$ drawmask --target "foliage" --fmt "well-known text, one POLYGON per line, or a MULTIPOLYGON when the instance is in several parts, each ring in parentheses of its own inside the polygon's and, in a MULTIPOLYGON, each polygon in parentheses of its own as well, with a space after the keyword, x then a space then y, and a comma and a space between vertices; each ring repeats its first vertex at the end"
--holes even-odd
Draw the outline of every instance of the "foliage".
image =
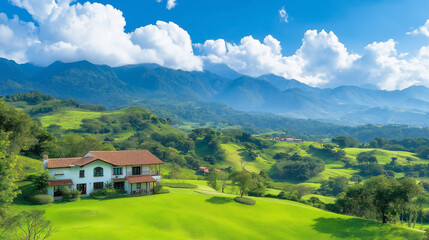
POLYGON ((0 210, 2 210, 11 203, 18 193, 16 190, 17 188, 14 182, 16 177, 16 173, 14 167, 16 163, 16 157, 8 153, 9 142, 7 139, 8 134, 4 133, 5 132, 0 131, 0 210))
POLYGON ((234 200, 235 201, 242 204, 249 205, 255 205, 256 203, 256 201, 250 198, 244 197, 235 197, 234 200))
POLYGON ((279 194, 278 197, 284 199, 295 201, 300 201, 303 196, 308 194, 312 192, 312 188, 308 187, 309 186, 301 185, 285 184, 285 185, 282 190, 279 194))
POLYGON ((345 177, 344 176, 340 176, 338 177, 330 177, 328 181, 323 181, 320 188, 318 190, 319 193, 326 196, 329 195, 336 196, 341 193, 345 191, 346 191, 348 184, 349 180, 345 177))
POLYGON ((76 201, 80 199, 81 192, 79 190, 71 189, 64 189, 63 194, 62 200, 72 202, 72 201, 76 201))
POLYGON ((208 185, 215 190, 219 190, 218 177, 218 172, 214 170, 216 169, 212 167, 212 168, 209 169, 209 174, 207 175, 208 185))
POLYGON ((373 177, 361 184, 357 184, 349 187, 345 194, 341 196, 337 199, 336 204, 342 208, 345 213, 353 214, 360 217, 375 218, 380 219, 384 224, 390 219, 391 220, 403 210, 406 209, 411 209, 407 207, 412 205, 412 199, 420 194, 420 189, 414 180, 410 179, 404 179, 399 181, 395 179, 389 179, 384 176, 380 176, 376 177, 373 177))
POLYGON ((229 174, 227 172, 223 171, 219 172, 218 173, 218 178, 220 183, 220 187, 223 194, 224 192, 224 191, 227 185, 229 178, 229 174))
POLYGON ((239 188, 240 196, 243 197, 244 195, 255 187, 256 181, 253 179, 251 174, 245 171, 238 171, 240 172, 235 172, 231 173, 230 177, 233 182, 237 184, 239 188))
POLYGON ((161 193, 162 193, 163 188, 163 184, 159 183, 156 183, 154 187, 153 188, 153 192, 158 194, 161 193))
POLYGON ((332 138, 331 142, 338 144, 339 147, 342 148, 357 147, 359 144, 358 140, 355 139, 350 137, 343 136, 339 136, 339 137, 332 138))
POLYGON ((34 175, 32 177, 32 181, 35 186, 37 191, 42 192, 46 192, 49 185, 49 182, 50 176, 47 171, 44 171, 34 175))
POLYGON ((54 229, 50 221, 45 219, 44 215, 46 211, 40 210, 31 210, 29 211, 24 211, 14 216, 10 217, 6 226, 2 226, 8 228, 5 235, 9 237, 9 239, 22 240, 33 240, 46 239, 50 237, 54 230, 54 229))
POLYGON ((271 170, 270 174, 272 178, 284 179, 299 180, 307 180, 321 172, 325 170, 325 163, 320 159, 316 158, 307 156, 303 157, 295 153, 295 154, 291 156, 287 154, 285 157, 276 163, 271 170))
POLYGON ((54 201, 53 197, 47 194, 38 194, 33 196, 32 196, 29 198, 31 202, 33 202, 35 204, 40 204, 42 205, 47 204, 55 202, 54 201))
POLYGON ((103 144, 100 140, 95 137, 91 135, 80 136, 75 133, 68 133, 61 139, 56 143, 56 147, 48 152, 49 156, 58 157, 71 157, 82 156, 89 151, 104 150, 115 150, 111 144, 103 144))

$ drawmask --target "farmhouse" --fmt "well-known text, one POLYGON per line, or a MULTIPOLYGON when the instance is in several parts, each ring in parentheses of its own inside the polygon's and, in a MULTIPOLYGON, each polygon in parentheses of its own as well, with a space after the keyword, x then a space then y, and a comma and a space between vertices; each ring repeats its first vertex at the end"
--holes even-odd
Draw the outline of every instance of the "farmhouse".
POLYGON ((48 159, 48 156, 44 155, 43 166, 54 179, 49 181, 48 194, 54 197, 61 197, 64 189, 76 189, 80 191, 82 195, 87 195, 96 190, 103 189, 106 183, 113 182, 113 187, 118 190, 122 190, 132 194, 150 194, 155 182, 161 182, 161 177, 160 166, 165 163, 159 159, 147 150, 130 150, 128 151, 91 151, 82 157, 72 158, 64 158, 48 159))

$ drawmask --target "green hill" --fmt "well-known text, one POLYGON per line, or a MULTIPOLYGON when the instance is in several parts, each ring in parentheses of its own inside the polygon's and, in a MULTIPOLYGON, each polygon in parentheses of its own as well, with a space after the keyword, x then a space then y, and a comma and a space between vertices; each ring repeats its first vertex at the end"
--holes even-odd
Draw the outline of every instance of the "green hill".
POLYGON ((106 200, 83 199, 77 202, 52 204, 45 206, 34 206, 20 205, 15 207, 21 209, 45 209, 47 218, 54 224, 56 230, 51 239, 55 240, 80 239, 191 239, 421 239, 423 235, 422 231, 413 230, 347 216, 335 214, 294 202, 283 200, 264 198, 255 198, 257 204, 253 206, 242 205, 233 201, 233 195, 217 193, 200 182, 197 189, 170 189, 170 193, 164 194, 106 200))

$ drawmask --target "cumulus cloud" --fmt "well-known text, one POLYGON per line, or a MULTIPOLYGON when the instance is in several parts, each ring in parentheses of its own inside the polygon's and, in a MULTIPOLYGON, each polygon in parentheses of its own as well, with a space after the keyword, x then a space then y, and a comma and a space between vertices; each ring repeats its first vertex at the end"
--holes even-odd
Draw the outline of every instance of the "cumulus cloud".
POLYGON ((286 23, 288 23, 288 17, 289 17, 287 12, 286 11, 284 5, 279 11, 279 15, 281 20, 286 23))
POLYGON ((129 34, 124 30, 126 23, 121 11, 110 5, 105 5, 97 3, 72 4, 67 0, 56 1, 52 0, 13 0, 12 3, 27 10, 35 18, 35 23, 20 21, 17 16, 9 20, 5 14, 0 14, 0 56, 16 60, 20 62, 29 61, 39 65, 47 65, 57 60, 68 62, 82 60, 87 60, 95 63, 115 66, 138 63, 156 63, 170 68, 188 70, 202 70, 202 60, 193 54, 191 38, 188 33, 172 22, 167 23, 160 21, 155 24, 139 28, 129 34))
POLYGON ((208 40, 203 44, 197 44, 196 47, 203 53, 204 58, 212 62, 220 63, 224 63, 236 71, 252 76, 256 76, 271 73, 288 78, 293 78, 311 85, 320 85, 329 82, 334 76, 336 72, 350 68, 352 65, 360 56, 355 54, 350 54, 334 33, 332 32, 309 30, 304 35, 302 46, 292 56, 283 56, 281 52, 282 48, 280 42, 270 35, 264 38, 263 43, 250 36, 242 38, 239 45, 231 43, 228 43, 221 39, 215 40, 208 40))
MULTIPOLYGON (((313 86, 330 87, 341 85, 361 85, 369 83, 387 90, 401 89, 414 85, 424 85, 429 87, 429 46, 424 46, 413 56, 405 52, 398 52, 396 47, 397 43, 392 39, 382 42, 375 42, 367 45, 359 55, 349 51, 333 32, 309 30, 304 33, 301 47, 289 56, 282 54, 282 43, 270 35, 261 40, 256 39, 251 35, 243 37, 239 43, 228 42, 223 39, 208 40, 200 44, 193 44, 189 33, 173 22, 158 21, 154 24, 140 27, 130 32, 125 32, 126 21, 121 11, 108 4, 90 3, 74 3, 70 0, 10 0, 13 4, 26 10, 34 18, 32 22, 21 21, 18 16, 9 17, 0 12, 0 57, 12 59, 20 63, 31 62, 40 65, 47 65, 58 60, 66 62, 85 60, 98 64, 107 64, 113 66, 140 63, 155 63, 171 68, 191 71, 195 70, 199 71, 203 70, 203 61, 225 64, 234 70, 245 75, 258 76, 271 73, 290 79, 295 79, 313 86), (199 50, 199 56, 194 53, 193 47, 199 50)), ((429 37, 429 19, 424 25, 408 34, 421 34, 429 37)), ((168 1, 167 5, 174 7, 176 1, 168 1)))

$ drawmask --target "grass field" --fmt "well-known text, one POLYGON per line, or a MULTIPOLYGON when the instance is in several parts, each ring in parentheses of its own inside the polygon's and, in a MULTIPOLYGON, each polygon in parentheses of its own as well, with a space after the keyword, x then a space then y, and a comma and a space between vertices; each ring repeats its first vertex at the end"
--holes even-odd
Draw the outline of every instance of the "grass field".
POLYGON ((236 170, 240 170, 243 162, 244 168, 249 171, 256 172, 263 170, 267 171, 271 166, 270 162, 262 157, 257 157, 254 161, 250 161, 242 154, 243 148, 235 144, 229 144, 222 144, 222 148, 226 151, 225 152, 226 157, 224 162, 220 162, 220 167, 226 167, 230 166, 236 170))
POLYGON ((168 194, 154 195, 107 200, 84 199, 76 202, 68 203, 56 203, 44 206, 18 205, 13 206, 18 209, 45 209, 47 218, 55 225, 56 231, 51 239, 56 240, 81 239, 176 239, 422 239, 422 232, 351 217, 335 214, 294 202, 276 199, 262 198, 255 198, 257 204, 253 206, 242 205, 233 201, 233 196, 215 192, 200 184, 198 189, 183 189, 171 188, 168 194))
POLYGON ((57 112, 54 114, 47 115, 40 117, 40 121, 43 127, 46 127, 50 125, 55 124, 61 126, 62 129, 66 130, 73 129, 77 129, 79 128, 81 123, 82 123, 82 119, 93 119, 98 118, 103 114, 100 112, 95 112, 80 110, 63 110, 59 112, 57 112))

